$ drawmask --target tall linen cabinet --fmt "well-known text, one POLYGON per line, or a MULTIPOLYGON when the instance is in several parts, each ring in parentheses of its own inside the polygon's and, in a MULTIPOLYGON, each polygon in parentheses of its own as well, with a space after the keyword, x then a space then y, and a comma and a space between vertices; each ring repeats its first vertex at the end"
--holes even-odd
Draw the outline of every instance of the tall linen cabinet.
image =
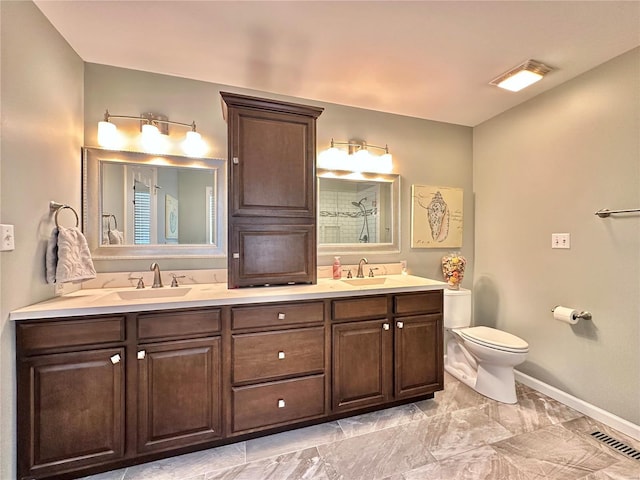
POLYGON ((229 171, 228 206, 228 288, 277 284, 316 283, 316 190, 315 169, 316 147, 316 120, 322 112, 322 108, 222 92, 223 113, 228 125, 228 167, 229 171))

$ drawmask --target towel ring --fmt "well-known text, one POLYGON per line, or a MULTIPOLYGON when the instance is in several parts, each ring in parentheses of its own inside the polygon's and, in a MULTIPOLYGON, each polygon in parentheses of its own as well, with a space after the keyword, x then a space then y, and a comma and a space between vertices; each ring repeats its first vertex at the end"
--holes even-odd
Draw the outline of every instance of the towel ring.
POLYGON ((61 211, 65 209, 69 209, 74 213, 76 220, 76 227, 79 227, 79 217, 76 211, 71 206, 67 205, 63 205, 56 208, 55 213, 54 219, 56 227, 60 227, 59 223, 58 222, 58 216, 60 212, 61 211))

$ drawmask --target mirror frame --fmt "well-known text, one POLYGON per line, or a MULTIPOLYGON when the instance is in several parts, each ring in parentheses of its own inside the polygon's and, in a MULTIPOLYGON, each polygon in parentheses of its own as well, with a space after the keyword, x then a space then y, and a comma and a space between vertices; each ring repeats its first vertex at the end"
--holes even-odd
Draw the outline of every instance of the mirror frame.
POLYGON ((82 147, 82 230, 86 236, 90 252, 93 258, 103 260, 177 258, 181 257, 198 258, 226 258, 227 224, 226 220, 227 182, 226 160, 210 158, 195 158, 161 154, 152 154, 140 152, 108 150, 92 147, 82 147), (100 241, 101 235, 102 190, 100 161, 104 160, 112 162, 130 163, 187 168, 201 168, 216 169, 217 208, 216 245, 199 244, 111 245, 102 245, 100 241))
POLYGON ((321 178, 326 178, 359 181, 371 181, 391 184, 391 215, 392 241, 389 243, 350 243, 320 244, 318 241, 317 249, 318 255, 330 256, 368 253, 369 254, 387 254, 400 253, 400 175, 396 174, 360 173, 355 173, 350 171, 332 170, 317 168, 316 173, 317 180, 318 210, 317 216, 319 213, 319 208, 320 182, 321 178))

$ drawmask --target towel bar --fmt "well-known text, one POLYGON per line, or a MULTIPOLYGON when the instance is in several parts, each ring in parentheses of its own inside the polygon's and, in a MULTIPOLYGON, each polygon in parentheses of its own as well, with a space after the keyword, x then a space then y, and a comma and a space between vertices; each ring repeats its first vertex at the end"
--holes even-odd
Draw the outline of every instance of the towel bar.
POLYGON ((58 216, 60 212, 65 209, 70 209, 74 214, 76 219, 76 223, 75 227, 79 227, 79 217, 75 209, 68 205, 59 203, 54 201, 50 201, 49 206, 51 212, 55 212, 54 219, 56 227, 60 226, 58 222, 58 216))

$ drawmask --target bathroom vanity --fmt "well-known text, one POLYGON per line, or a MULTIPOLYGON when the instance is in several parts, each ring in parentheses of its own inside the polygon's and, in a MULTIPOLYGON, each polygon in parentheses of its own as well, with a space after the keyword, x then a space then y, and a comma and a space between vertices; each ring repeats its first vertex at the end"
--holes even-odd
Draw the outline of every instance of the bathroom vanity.
POLYGON ((11 312, 11 319, 16 321, 18 420, 18 467, 19 479, 72 478, 307 425, 427 398, 443 388, 442 290, 444 283, 407 275, 389 275, 374 283, 319 279, 317 284, 247 289, 227 289, 225 284, 194 285, 137 292, 132 288, 83 290, 11 312))

